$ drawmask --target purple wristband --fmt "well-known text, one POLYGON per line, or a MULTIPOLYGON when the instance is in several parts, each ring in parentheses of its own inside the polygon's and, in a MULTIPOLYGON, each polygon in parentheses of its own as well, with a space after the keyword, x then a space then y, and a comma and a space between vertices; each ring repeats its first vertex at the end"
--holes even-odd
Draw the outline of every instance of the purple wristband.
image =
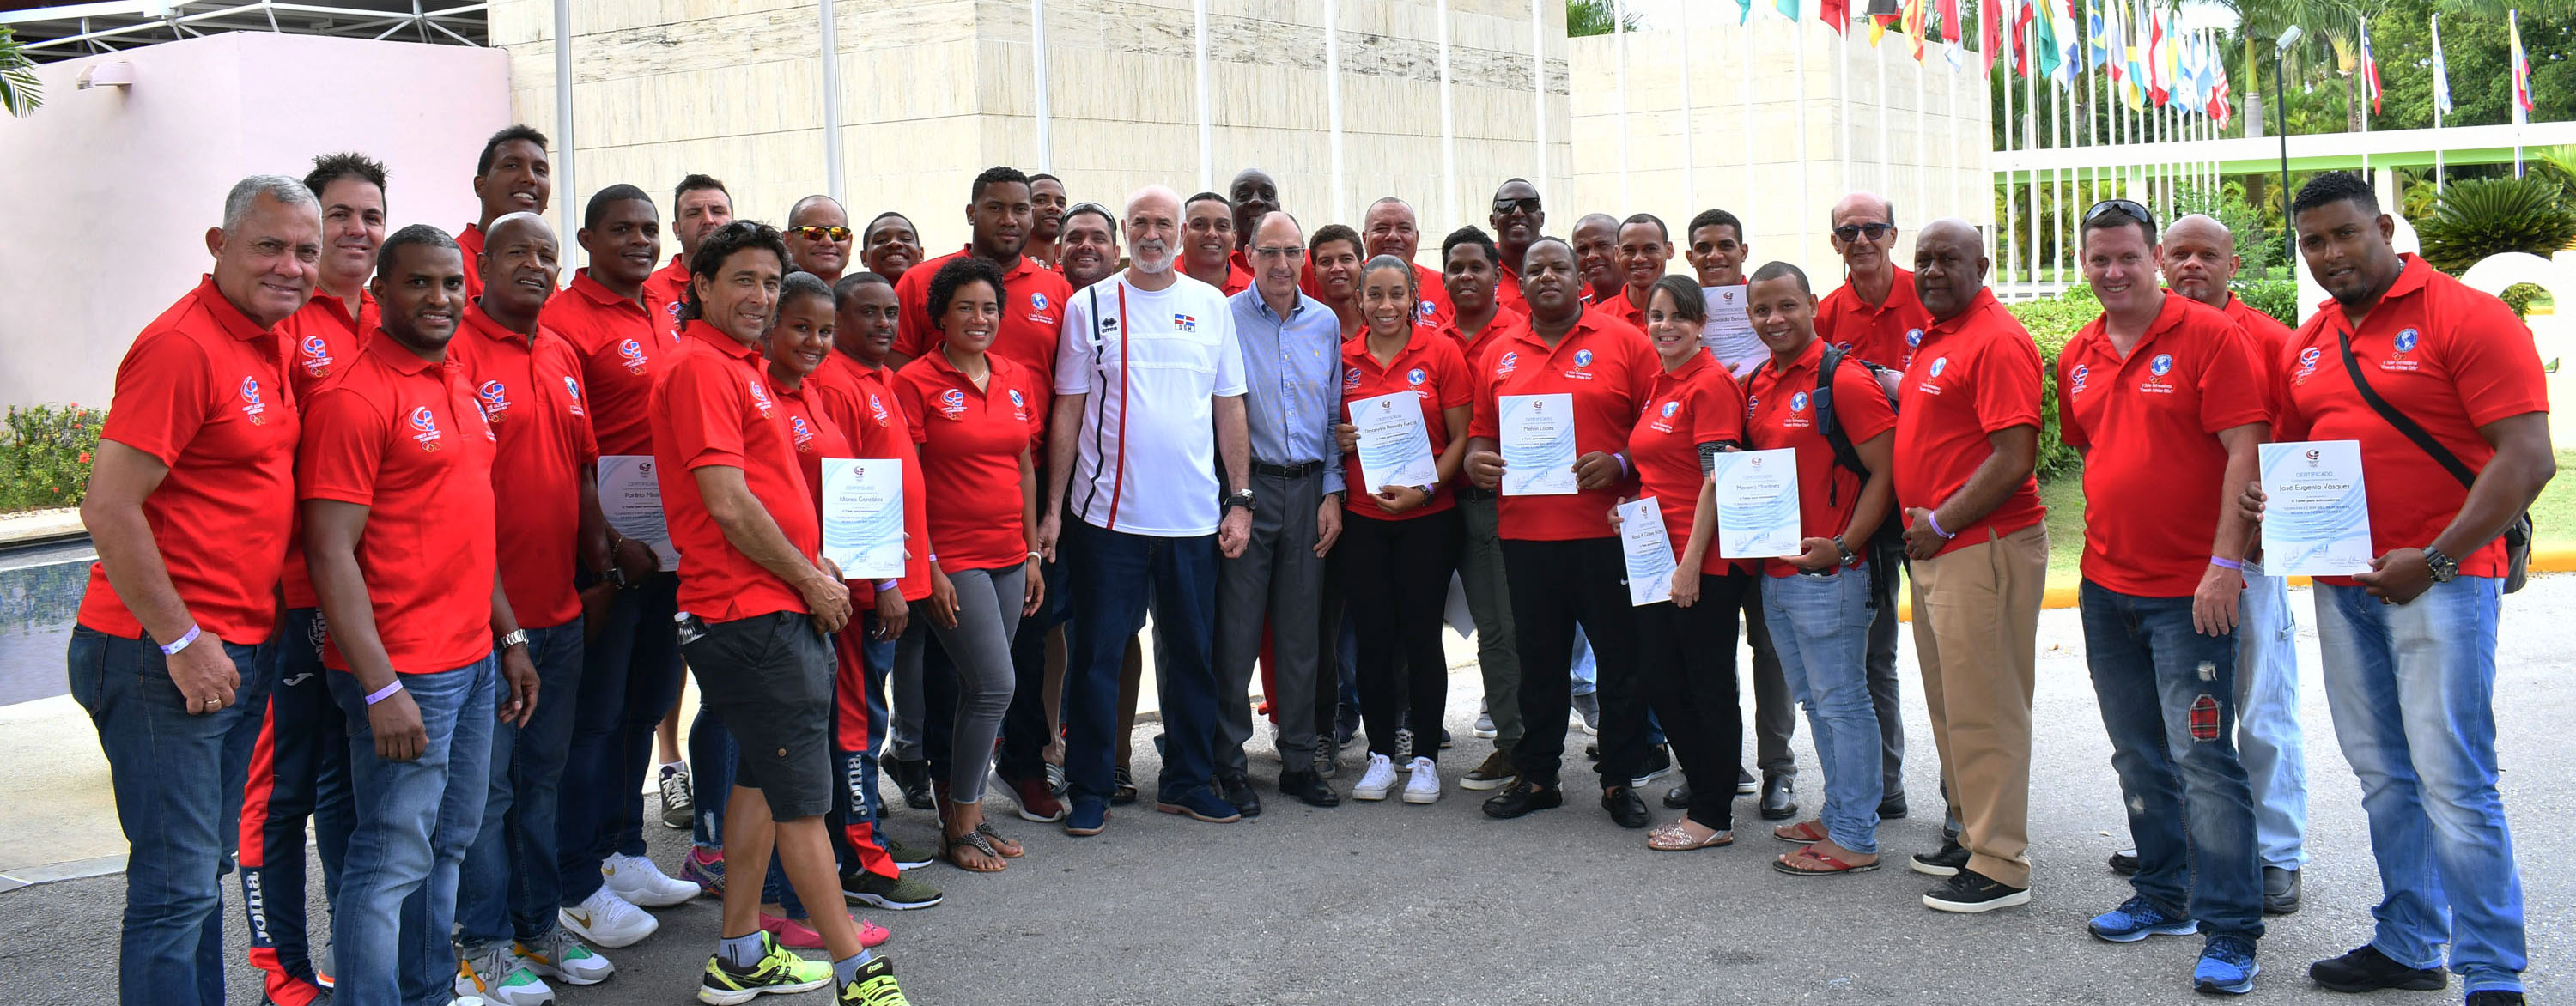
POLYGON ((873 582, 873 588, 878 591, 894 590, 900 582, 896 579, 881 579, 873 582))
POLYGON ((2242 571, 2242 561, 2229 559, 2213 555, 2209 561, 2211 565, 2231 570, 2242 571))
POLYGON ((199 639, 201 635, 201 627, 192 623, 188 630, 176 640, 168 644, 156 644, 166 657, 174 655, 199 639))
POLYGON ((403 690, 402 684, 398 676, 395 680, 383 688, 367 695, 364 700, 367 706, 372 706, 403 690))
POLYGON ((1925 519, 1935 533, 1943 539, 1950 539, 1956 537, 1953 533, 1945 531, 1938 523, 1935 511, 1927 509, 1925 519))

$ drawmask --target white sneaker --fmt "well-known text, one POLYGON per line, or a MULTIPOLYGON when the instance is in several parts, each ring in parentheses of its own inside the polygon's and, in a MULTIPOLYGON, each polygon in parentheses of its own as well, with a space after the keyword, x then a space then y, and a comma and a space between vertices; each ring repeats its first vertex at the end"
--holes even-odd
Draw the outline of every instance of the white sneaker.
POLYGON ((1410 762, 1408 780, 1401 799, 1408 804, 1429 804, 1437 802, 1441 795, 1441 782, 1434 762, 1427 758, 1417 757, 1410 762))
POLYGON ((1365 773, 1352 790, 1353 799, 1375 801, 1384 800, 1395 784, 1396 770, 1391 759, 1384 755, 1372 753, 1365 773))
POLYGON ((568 985, 578 986, 596 984, 609 978, 615 971, 613 964, 581 943, 560 925, 534 942, 517 944, 514 949, 516 958, 541 977, 559 980, 568 985))
POLYGON ((478 996, 470 995, 464 995, 451 999, 446 1006, 492 1006, 488 1001, 478 996))
POLYGON ((495 1006, 548 1006, 555 1001, 555 991, 514 955, 509 943, 494 943, 459 959, 453 990, 458 997, 479 996, 495 1006))
POLYGON ((559 910, 559 923, 574 935, 594 945, 611 948, 629 946, 650 936, 658 929, 659 921, 603 885, 577 907, 559 910))
POLYGON ((648 858, 615 853, 604 860, 601 867, 606 889, 633 905, 651 908, 669 907, 685 903, 703 892, 697 883, 669 878, 648 858))

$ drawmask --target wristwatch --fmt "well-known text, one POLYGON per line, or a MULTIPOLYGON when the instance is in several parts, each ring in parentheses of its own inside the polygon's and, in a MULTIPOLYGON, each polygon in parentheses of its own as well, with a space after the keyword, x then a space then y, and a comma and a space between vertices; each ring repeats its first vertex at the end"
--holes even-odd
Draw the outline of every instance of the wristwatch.
POLYGON ((2459 561, 2429 546, 2422 550, 2431 580, 2436 584, 2451 583, 2459 574, 2459 561))
POLYGON ((529 637, 525 629, 518 629, 499 637, 496 641, 496 650, 506 650, 513 646, 526 647, 529 642, 529 637))
POLYGON ((1236 491, 1224 498, 1223 503, 1224 508, 1232 508, 1239 507, 1249 512, 1255 510, 1254 494, 1251 489, 1247 488, 1236 491))
POLYGON ((1842 536, 1838 535, 1830 540, 1838 552, 1840 564, 1847 566, 1853 564, 1857 557, 1855 552, 1849 548, 1842 536))

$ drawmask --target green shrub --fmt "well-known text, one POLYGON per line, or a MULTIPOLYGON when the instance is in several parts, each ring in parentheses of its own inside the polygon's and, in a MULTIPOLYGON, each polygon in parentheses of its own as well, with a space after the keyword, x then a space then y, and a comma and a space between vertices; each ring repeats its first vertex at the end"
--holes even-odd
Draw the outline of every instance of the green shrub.
POLYGON ((0 419, 0 512, 75 506, 84 498, 105 412, 73 406, 9 407, 0 419))
POLYGON ((2297 285, 2294 279, 2284 277, 2247 280, 2240 277, 2234 288, 2238 296, 2250 306, 2295 329, 2299 324, 2297 316, 2297 285))
POLYGON ((2035 474, 2044 481, 2079 471, 2081 460, 2077 452, 2060 441, 2055 378, 2059 353, 2069 340, 2102 312, 2100 305, 2087 285, 2077 284, 2061 296, 2015 303, 2008 307, 2030 333, 2042 356, 2041 425, 2035 474))
POLYGON ((2559 186, 2539 178, 2468 179, 2448 184, 2436 211, 2416 224, 2423 256, 2433 266, 2456 276, 2488 256, 2508 252, 2525 252, 2545 257, 2576 240, 2576 210, 2564 204, 2559 186))

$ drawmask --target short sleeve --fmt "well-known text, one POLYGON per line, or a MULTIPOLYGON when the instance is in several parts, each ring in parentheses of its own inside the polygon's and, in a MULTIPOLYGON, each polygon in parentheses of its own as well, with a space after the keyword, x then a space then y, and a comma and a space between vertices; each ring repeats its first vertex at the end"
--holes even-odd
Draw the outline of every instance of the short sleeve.
POLYGON ((2295 357, 2310 340, 2320 323, 2313 320, 2288 341, 2275 356, 2269 374, 2271 389, 2269 400, 2273 442, 2293 442, 2307 439, 2312 422, 2299 409, 2294 398, 2291 378, 2295 357))
POLYGON ((2452 318, 2437 318, 2432 328, 2445 336, 2441 357, 2472 425, 2481 427, 2516 415, 2547 411, 2546 377, 2529 330, 2499 299, 2464 287, 2448 290, 2452 318))
POLYGON ((922 386, 911 371, 912 367, 908 366, 893 377, 893 393, 898 411, 904 420, 909 438, 916 446, 925 443, 927 438, 927 429, 922 417, 925 411, 921 400, 922 386))
POLYGON ((371 506, 389 429, 384 416, 358 392, 340 385, 318 393, 306 410, 297 463, 299 500, 319 499, 371 506))
POLYGON ((1991 434, 2018 426, 2040 426, 2039 403, 2043 368, 2034 342, 2017 327, 1992 334, 1976 355, 1976 385, 1973 401, 1982 431, 1991 434))
POLYGON ((208 420, 216 398, 212 385, 211 367, 203 347, 176 330, 147 331, 128 353, 117 373, 112 404, 100 435, 104 439, 121 443, 154 456, 166 467, 172 466, 208 420))
POLYGON ((1465 361, 1463 353, 1452 339, 1438 339, 1432 352, 1434 373, 1437 377, 1439 390, 1438 403, 1443 410, 1471 405, 1475 401, 1476 393, 1473 375, 1465 361))
POLYGON ((1846 345, 1835 335, 1840 313, 1838 309, 1844 288, 1836 288, 1819 301, 1815 310, 1814 329, 1816 337, 1828 346, 1846 345))
POLYGON ((2074 399, 2069 393, 2069 371, 2076 365, 2075 354, 2061 350, 2057 370, 2054 376, 2060 436, 2062 444, 2080 449, 2089 447, 2089 435, 2083 430, 2074 405, 2074 399))
POLYGON ((1896 426, 1895 410, 1874 372, 1855 361, 1846 360, 1837 368, 1833 383, 1835 419, 1851 442, 1857 445, 1893 431, 1896 426))
POLYGON ((928 349, 927 287, 927 280, 932 274, 930 270, 908 270, 903 278, 896 283, 895 292, 898 298, 897 333, 891 348, 894 353, 907 357, 920 357, 928 349))
MULTIPOLYGON (((1499 379, 1488 366, 1480 365, 1470 370, 1470 385, 1473 390, 1473 412, 1471 416, 1469 434, 1470 438, 1499 439, 1497 412, 1499 379)), ((1489 360, 1493 355, 1490 348, 1483 356, 1489 360)))
POLYGON ((1723 366, 1713 362, 1695 383, 1691 396, 1693 444, 1731 442, 1741 445, 1746 441, 1744 425, 1745 410, 1742 390, 1723 366))
POLYGON ((1079 294, 1068 297, 1060 331, 1058 351, 1055 355, 1054 392, 1058 396, 1088 394, 1091 390, 1090 356, 1086 337, 1095 325, 1090 306, 1097 297, 1079 294))
POLYGON ((1661 360, 1634 326, 1625 326, 1627 333, 1638 333, 1638 338, 1615 338, 1607 341, 1620 347, 1629 356, 1625 374, 1628 384, 1628 400, 1631 407, 1631 421, 1641 412, 1654 395, 1654 384, 1662 369, 1661 360))
POLYGON ((1221 298, 1216 298, 1211 313, 1220 328, 1216 379, 1212 394, 1221 397, 1241 396, 1246 393, 1247 385, 1246 371, 1240 344, 1236 336, 1232 306, 1221 298))
POLYGON ((2258 361, 2257 338, 2240 325, 2230 324, 2223 333, 2215 333, 2204 364, 2199 388, 2203 430, 2212 433, 2266 420, 2266 411, 2258 361))
POLYGON ((745 442, 741 419, 745 389, 738 367, 714 351, 687 354, 667 375, 664 403, 670 412, 671 454, 685 471, 714 466, 744 467, 745 442))

